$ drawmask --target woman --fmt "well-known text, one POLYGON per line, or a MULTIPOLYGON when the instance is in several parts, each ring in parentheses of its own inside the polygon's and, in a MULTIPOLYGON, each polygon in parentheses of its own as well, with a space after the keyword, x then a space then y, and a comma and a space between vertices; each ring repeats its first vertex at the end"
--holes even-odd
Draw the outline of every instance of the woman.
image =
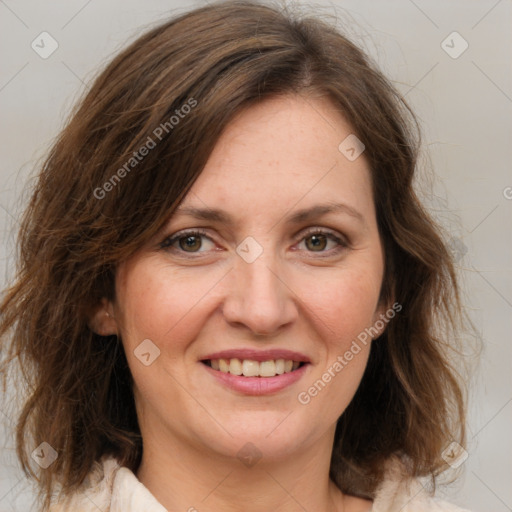
POLYGON ((436 477, 463 457, 465 409, 463 391, 447 355, 461 313, 454 268, 438 230, 418 201, 412 186, 419 143, 416 121, 403 100, 362 51, 331 27, 314 18, 301 18, 258 3, 230 1, 197 9, 147 32, 113 60, 95 82, 53 148, 43 168, 21 228, 19 273, 2 304, 2 334, 11 333, 9 355, 19 361, 31 388, 17 426, 18 455, 25 470, 38 478, 42 511, 191 511, 246 510, 377 512, 462 509, 433 499, 420 477, 436 477))

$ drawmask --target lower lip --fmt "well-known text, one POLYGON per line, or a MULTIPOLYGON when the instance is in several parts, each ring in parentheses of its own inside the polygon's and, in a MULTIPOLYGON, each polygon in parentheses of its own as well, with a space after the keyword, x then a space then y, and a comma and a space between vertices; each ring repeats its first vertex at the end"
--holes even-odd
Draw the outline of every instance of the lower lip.
POLYGON ((239 376, 212 369, 210 366, 200 363, 210 374, 224 385, 234 390, 247 395, 266 395, 278 392, 293 384, 303 377, 309 364, 305 364, 296 370, 271 377, 249 377, 239 376))

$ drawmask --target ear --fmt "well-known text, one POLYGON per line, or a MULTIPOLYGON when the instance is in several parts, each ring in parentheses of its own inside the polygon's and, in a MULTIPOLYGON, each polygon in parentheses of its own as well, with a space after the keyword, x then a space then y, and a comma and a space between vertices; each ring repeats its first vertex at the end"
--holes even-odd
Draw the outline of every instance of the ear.
POLYGON ((392 299, 388 301, 380 301, 378 306, 374 314, 373 319, 372 329, 371 330, 372 334, 372 338, 375 340, 381 336, 385 331, 389 323, 396 315, 402 309, 402 305, 392 299))
POLYGON ((118 335, 118 328, 114 313, 113 303, 105 298, 103 298, 97 306, 93 308, 92 312, 89 314, 88 323, 89 328, 94 332, 102 336, 118 335))

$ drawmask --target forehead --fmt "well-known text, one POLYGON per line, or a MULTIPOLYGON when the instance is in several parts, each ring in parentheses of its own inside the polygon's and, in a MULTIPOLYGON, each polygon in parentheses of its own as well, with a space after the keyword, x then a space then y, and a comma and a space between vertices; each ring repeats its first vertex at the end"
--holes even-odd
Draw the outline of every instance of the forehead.
POLYGON ((204 209, 222 209, 242 217, 261 217, 290 210, 303 210, 320 203, 343 204, 346 212, 358 212, 363 218, 374 215, 370 169, 363 155, 350 161, 340 149, 341 142, 354 135, 349 124, 340 114, 333 103, 324 98, 307 98, 300 96, 286 96, 263 101, 241 112, 229 125, 221 136, 204 169, 176 212, 185 212, 185 208, 204 209))

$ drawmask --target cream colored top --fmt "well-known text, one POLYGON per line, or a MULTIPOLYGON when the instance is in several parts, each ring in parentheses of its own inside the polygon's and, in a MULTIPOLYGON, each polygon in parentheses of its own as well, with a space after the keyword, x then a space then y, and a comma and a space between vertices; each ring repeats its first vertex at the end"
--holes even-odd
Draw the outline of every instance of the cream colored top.
MULTIPOLYGON (((100 463, 96 463, 81 491, 74 494, 68 499, 59 501, 50 508, 52 512, 168 512, 138 479, 132 471, 125 467, 121 467, 113 457, 104 457, 100 463)), ((448 503, 437 499, 428 494, 417 479, 404 479, 401 467, 395 466, 389 469, 383 482, 377 492, 370 512, 471 512, 448 503)))

